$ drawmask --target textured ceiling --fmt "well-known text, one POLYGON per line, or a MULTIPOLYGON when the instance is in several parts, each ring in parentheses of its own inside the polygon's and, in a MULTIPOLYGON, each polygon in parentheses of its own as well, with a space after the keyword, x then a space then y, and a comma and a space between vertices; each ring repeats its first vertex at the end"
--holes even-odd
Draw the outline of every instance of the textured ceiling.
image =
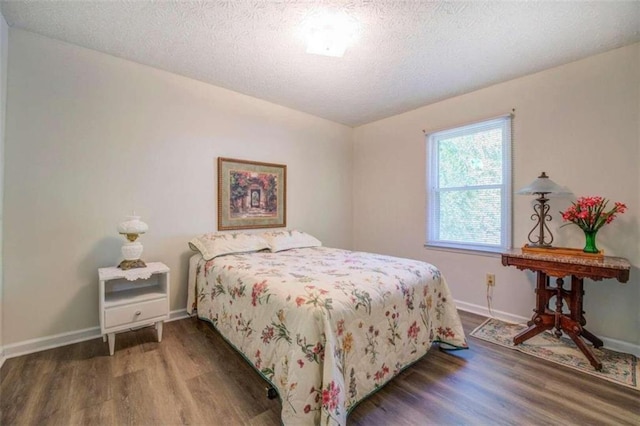
POLYGON ((358 125, 403 112, 450 97, 572 61, 601 52, 640 41, 640 2, 497 2, 449 2, 360 0, 356 1, 117 1, 1 1, 2 12, 9 25, 176 73, 352 126, 358 125), (357 38, 341 59, 307 54, 301 27, 307 18, 321 10, 346 12, 358 25, 357 38))

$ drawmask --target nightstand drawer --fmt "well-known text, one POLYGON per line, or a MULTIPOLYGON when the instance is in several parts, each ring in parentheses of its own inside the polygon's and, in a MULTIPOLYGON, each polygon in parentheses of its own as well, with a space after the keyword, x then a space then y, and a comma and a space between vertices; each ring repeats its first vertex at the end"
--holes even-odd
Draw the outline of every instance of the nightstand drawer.
POLYGON ((166 298, 140 303, 107 309, 104 312, 105 318, 105 328, 109 328, 153 318, 168 315, 168 306, 166 298))

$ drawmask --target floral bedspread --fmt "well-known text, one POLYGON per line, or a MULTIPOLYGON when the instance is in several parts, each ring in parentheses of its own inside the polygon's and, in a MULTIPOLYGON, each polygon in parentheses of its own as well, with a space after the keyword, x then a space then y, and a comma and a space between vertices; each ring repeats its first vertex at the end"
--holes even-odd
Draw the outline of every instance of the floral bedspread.
POLYGON ((196 268, 196 279, 190 279, 188 306, 190 313, 195 307, 200 318, 208 320, 276 388, 282 402, 282 422, 286 425, 317 424, 345 424, 347 415, 352 407, 426 353, 435 340, 459 347, 466 347, 464 332, 446 282, 437 268, 425 262, 379 255, 321 247, 288 250, 276 253, 262 252, 222 256, 206 262, 201 259, 196 268))

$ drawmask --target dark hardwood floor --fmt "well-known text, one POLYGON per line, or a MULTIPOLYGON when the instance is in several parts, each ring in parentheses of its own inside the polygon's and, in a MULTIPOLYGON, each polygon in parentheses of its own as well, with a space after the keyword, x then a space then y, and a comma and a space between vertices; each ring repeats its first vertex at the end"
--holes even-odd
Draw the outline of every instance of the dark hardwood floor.
MULTIPOLYGON (((0 371, 0 425, 55 425, 166 425, 177 424, 238 425, 279 425, 280 402, 266 398, 266 383, 208 324, 194 319, 186 319, 165 324, 162 344, 155 342, 155 332, 150 328, 119 334, 116 340, 116 354, 110 358, 107 344, 97 339, 7 360, 0 371)), ((464 424, 491 425, 585 425, 589 424, 640 425, 640 392, 618 385, 511 350, 469 337, 471 350, 446 353, 434 348, 420 361, 405 371, 378 392, 362 402, 349 416, 349 425, 425 425, 464 424)), ((483 321, 484 317, 460 312, 467 334, 483 321)))

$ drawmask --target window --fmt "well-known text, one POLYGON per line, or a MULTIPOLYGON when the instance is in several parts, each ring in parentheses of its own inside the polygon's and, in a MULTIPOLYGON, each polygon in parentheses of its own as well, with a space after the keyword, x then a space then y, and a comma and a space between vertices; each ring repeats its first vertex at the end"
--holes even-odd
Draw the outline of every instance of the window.
POLYGON ((428 135, 427 208, 427 245, 432 246, 488 251, 499 251, 509 248, 511 244, 511 115, 434 133, 428 135))

